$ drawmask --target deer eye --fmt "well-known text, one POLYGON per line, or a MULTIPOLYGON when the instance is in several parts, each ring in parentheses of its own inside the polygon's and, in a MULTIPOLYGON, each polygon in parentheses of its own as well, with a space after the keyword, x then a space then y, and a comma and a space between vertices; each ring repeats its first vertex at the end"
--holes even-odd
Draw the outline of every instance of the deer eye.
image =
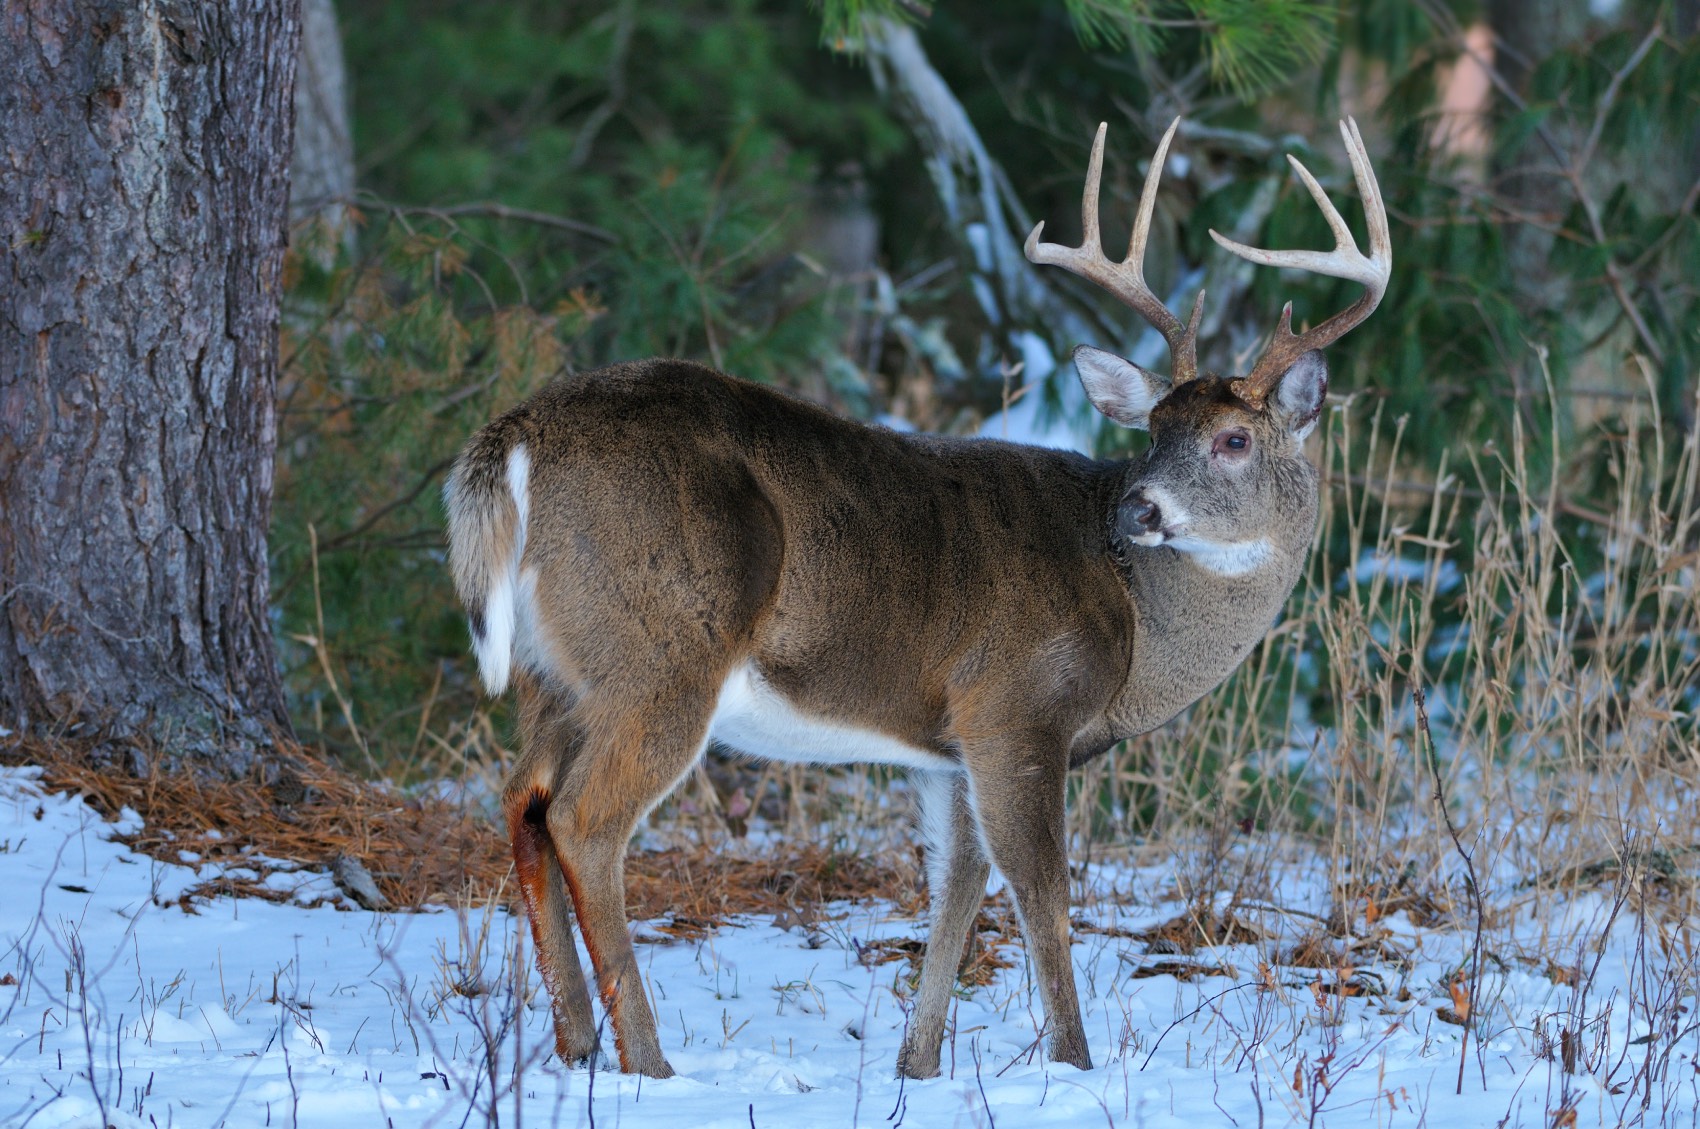
POLYGON ((1244 431, 1236 429, 1219 433, 1215 438, 1213 444, 1213 454, 1241 455, 1251 448, 1251 436, 1244 431))

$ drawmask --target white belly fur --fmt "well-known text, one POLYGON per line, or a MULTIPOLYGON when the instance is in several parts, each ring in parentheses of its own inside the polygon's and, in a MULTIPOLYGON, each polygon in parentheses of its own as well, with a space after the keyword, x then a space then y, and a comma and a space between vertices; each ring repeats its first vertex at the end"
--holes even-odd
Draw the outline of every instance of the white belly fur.
POLYGON ((747 755, 772 760, 812 764, 881 763, 933 770, 956 768, 955 761, 875 732, 804 714, 772 688, 748 661, 734 668, 722 685, 707 736, 747 755))

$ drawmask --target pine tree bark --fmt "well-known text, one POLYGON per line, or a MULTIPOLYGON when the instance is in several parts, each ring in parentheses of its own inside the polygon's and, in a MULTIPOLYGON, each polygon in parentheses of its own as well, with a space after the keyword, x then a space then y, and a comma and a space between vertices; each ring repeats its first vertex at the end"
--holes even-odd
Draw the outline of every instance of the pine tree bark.
POLYGON ((278 312, 298 36, 298 0, 203 5, 189 0, 38 0, 0 8, 0 305, 0 726, 61 732, 79 727, 165 738, 173 750, 215 754, 231 767, 288 725, 268 621, 267 529, 271 497, 278 312))

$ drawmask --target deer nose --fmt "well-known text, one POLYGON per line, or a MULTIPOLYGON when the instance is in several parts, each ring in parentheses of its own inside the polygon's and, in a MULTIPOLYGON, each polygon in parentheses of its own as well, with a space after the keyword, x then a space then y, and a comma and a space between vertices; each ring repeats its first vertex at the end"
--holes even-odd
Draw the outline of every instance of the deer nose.
POLYGON ((1135 492, 1124 500, 1119 512, 1117 522, 1117 533, 1125 537, 1137 537, 1160 531, 1162 523, 1162 516, 1158 506, 1141 492, 1135 492))

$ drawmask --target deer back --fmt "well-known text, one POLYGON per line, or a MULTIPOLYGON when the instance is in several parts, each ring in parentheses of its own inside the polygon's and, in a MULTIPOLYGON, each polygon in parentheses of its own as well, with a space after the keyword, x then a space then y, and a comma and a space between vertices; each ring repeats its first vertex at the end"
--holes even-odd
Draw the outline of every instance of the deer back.
POLYGON ((794 708, 948 758, 971 726, 1042 727, 1067 735, 1075 760, 1165 720, 1217 683, 1266 629, 1294 579, 1314 522, 1314 474, 1278 423, 1246 410, 1213 378, 1164 402, 1152 420, 1154 443, 1143 460, 1106 461, 990 440, 908 435, 847 421, 787 396, 683 361, 645 361, 562 380, 489 426, 468 447, 449 484, 452 556, 487 681, 499 690, 506 656, 581 698, 592 686, 630 678, 632 663, 684 655, 725 675, 746 661, 794 708), (1226 537, 1262 545, 1259 558, 1212 570, 1181 550, 1133 555, 1119 547, 1131 498, 1160 497, 1171 523, 1186 517, 1193 538, 1226 537), (1234 426, 1257 429, 1259 443, 1238 482, 1228 482, 1210 466, 1214 433, 1234 426))

